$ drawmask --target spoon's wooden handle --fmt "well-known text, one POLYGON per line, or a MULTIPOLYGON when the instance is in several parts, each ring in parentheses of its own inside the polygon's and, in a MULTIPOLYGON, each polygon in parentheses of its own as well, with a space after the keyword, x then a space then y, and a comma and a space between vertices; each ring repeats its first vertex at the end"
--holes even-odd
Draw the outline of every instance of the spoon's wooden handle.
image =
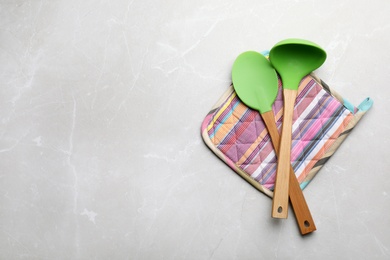
MULTIPOLYGON (((299 227, 301 234, 304 235, 312 232, 316 230, 316 227, 308 206, 293 169, 290 163, 289 191, 289 195, 290 199, 296 218, 297 223, 299 227)), ((275 122, 275 118, 274 114, 272 110, 261 114, 271 138, 276 154, 280 153, 279 152, 280 138, 278 130, 275 122)))
POLYGON ((273 201, 272 206, 272 217, 277 218, 287 218, 288 208, 289 180, 291 149, 292 124, 294 105, 297 94, 297 90, 283 89, 284 103, 284 109, 282 131, 280 141, 280 145, 278 159, 277 170, 273 201))

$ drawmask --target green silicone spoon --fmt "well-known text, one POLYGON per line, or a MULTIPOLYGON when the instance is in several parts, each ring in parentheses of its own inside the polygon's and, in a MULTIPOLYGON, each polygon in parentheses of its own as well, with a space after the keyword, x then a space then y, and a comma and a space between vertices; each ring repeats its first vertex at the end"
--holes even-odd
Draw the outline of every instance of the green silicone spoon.
MULTIPOLYGON (((251 108, 259 111, 270 135, 276 154, 279 152, 279 142, 280 138, 275 121, 275 117, 272 109, 272 105, 276 98, 278 91, 278 81, 276 73, 266 58, 259 53, 252 51, 242 53, 238 56, 233 65, 232 74, 233 85, 235 90, 241 101, 251 108)), ((315 231, 316 228, 309 209, 292 167, 290 167, 290 184, 289 195, 299 228, 302 235, 315 231)))
POLYGON ((278 81, 276 72, 267 59, 260 53, 253 51, 248 51, 239 55, 234 62, 232 70, 232 75, 233 85, 237 94, 245 104, 253 109, 258 110, 262 114, 268 112, 272 112, 272 106, 276 98, 278 91, 278 81))
POLYGON ((272 211, 272 216, 279 218, 287 218, 288 204, 288 195, 289 174, 288 175, 291 156, 291 142, 293 114, 294 106, 297 95, 299 85, 302 78, 322 65, 326 58, 326 53, 321 47, 314 43, 306 40, 298 39, 287 39, 276 44, 270 51, 270 61, 273 66, 278 72, 281 77, 283 84, 284 110, 283 123, 280 144, 280 150, 278 159, 277 176, 274 192, 272 211))

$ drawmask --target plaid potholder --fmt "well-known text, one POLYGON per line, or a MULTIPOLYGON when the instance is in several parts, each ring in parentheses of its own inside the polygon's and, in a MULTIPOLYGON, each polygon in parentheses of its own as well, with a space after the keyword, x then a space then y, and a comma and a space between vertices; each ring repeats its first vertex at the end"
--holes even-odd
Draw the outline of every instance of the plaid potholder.
MULTIPOLYGON (((306 186, 337 149, 373 103, 371 99, 367 98, 357 107, 352 105, 313 74, 305 77, 300 84, 294 110, 292 137, 291 164, 302 189, 306 186)), ((267 195, 272 197, 276 173, 276 156, 271 141, 264 123, 258 112, 247 107, 239 99, 231 85, 207 115, 202 123, 201 130, 203 140, 212 151, 238 174, 255 187, 267 195)), ((276 123, 280 133, 282 124, 283 108, 283 99, 281 82, 279 79, 279 92, 273 107, 276 123)))

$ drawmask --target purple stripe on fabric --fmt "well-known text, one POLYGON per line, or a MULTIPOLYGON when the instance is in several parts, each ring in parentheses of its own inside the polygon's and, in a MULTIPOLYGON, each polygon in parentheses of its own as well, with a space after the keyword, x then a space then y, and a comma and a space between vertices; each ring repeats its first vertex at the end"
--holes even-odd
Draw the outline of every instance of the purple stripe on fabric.
POLYGON ((333 113, 338 107, 332 100, 328 95, 324 95, 319 103, 319 106, 315 106, 311 112, 311 117, 307 116, 302 124, 303 128, 299 127, 294 131, 293 135, 293 140, 300 140, 293 142, 291 154, 291 158, 294 162, 302 151, 303 151, 308 142, 312 141, 314 136, 320 131, 327 122, 327 121, 332 120, 331 117, 333 113), (298 143, 305 144, 303 145, 295 145, 298 143))
POLYGON ((233 128, 220 143, 217 147, 229 158, 236 162, 240 159, 238 156, 244 152, 244 150, 248 149, 251 143, 248 139, 246 143, 238 143, 242 134, 249 133, 254 130, 254 118, 256 114, 253 110, 247 109, 247 110, 234 126, 233 128))
POLYGON ((241 166, 243 169, 252 175, 257 169, 260 165, 260 164, 265 162, 265 158, 273 151, 273 147, 270 141, 269 136, 268 134, 263 140, 256 148, 256 152, 252 152, 250 158, 249 156, 241 166))
POLYGON ((277 163, 272 163, 270 168, 269 168, 268 172, 265 172, 262 181, 261 179, 261 184, 272 190, 274 186, 276 177, 277 163))
MULTIPOLYGON (((322 88, 314 80, 310 80, 306 86, 302 89, 297 98, 296 101, 294 108, 294 113, 297 114, 301 114, 310 104, 315 98, 317 94, 322 88)), ((283 98, 283 92, 280 88, 276 99, 273 105, 273 111, 276 116, 282 110, 284 105, 283 98)), ((277 119, 276 123, 279 127, 282 123, 283 117, 282 116, 278 118, 277 119)))
POLYGON ((310 153, 314 150, 316 146, 320 144, 323 139, 324 135, 326 135, 338 120, 340 118, 341 118, 344 113, 346 109, 342 106, 338 106, 338 107, 334 112, 332 116, 333 120, 328 120, 326 124, 325 123, 323 127, 321 132, 320 130, 314 138, 313 136, 313 140, 317 140, 315 141, 309 142, 309 143, 302 152, 294 164, 294 167, 299 167, 303 163, 310 153))
POLYGON ((230 144, 234 144, 237 136, 238 135, 243 131, 243 128, 247 128, 244 126, 248 119, 249 124, 250 123, 251 115, 251 111, 248 109, 246 109, 246 110, 233 127, 221 141, 219 144, 220 145, 230 144))
MULTIPOLYGON (((215 122, 213 126, 208 132, 209 135, 211 135, 215 130, 228 113, 231 112, 232 108, 237 104, 235 103, 241 103, 241 102, 236 95, 231 101, 227 108, 217 117, 215 122)), ((227 99, 224 104, 221 105, 221 107, 229 100, 234 93, 234 91, 227 99)))
POLYGON ((306 96, 312 89, 316 82, 312 79, 311 79, 301 91, 297 96, 296 100, 302 100, 302 98, 306 96))
POLYGON ((298 115, 302 114, 304 110, 306 110, 309 105, 314 101, 318 93, 320 92, 321 88, 314 80, 311 80, 308 85, 304 88, 297 98, 294 109, 295 114, 299 114, 298 115))
MULTIPOLYGON (((246 159, 242 164, 244 167, 244 169, 246 169, 245 167, 254 163, 253 159, 258 158, 259 153, 265 153, 262 151, 268 147, 266 144, 270 141, 269 135, 266 135, 260 142, 252 152, 246 159)), ((263 126, 259 132, 261 132, 264 130, 265 126, 263 126)))

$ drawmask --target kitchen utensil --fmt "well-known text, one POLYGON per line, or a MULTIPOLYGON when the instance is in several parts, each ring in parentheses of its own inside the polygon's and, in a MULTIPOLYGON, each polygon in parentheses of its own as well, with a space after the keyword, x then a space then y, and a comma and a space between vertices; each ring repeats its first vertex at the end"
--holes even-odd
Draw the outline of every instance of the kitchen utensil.
POLYGON ((326 58, 326 53, 321 47, 314 43, 303 39, 287 39, 278 43, 271 49, 269 57, 272 65, 277 71, 281 77, 283 85, 283 92, 284 102, 282 131, 281 135, 277 171, 277 175, 274 192, 272 211, 272 216, 278 218, 287 218, 288 206, 289 168, 291 156, 291 142, 294 105, 300 81, 305 76, 322 65, 326 58))
MULTIPOLYGON (((279 135, 272 107, 278 92, 278 81, 276 73, 267 59, 259 53, 252 51, 242 53, 238 56, 233 65, 232 74, 233 85, 238 96, 246 105, 258 111, 262 117, 264 121, 271 138, 276 154, 279 154, 279 135)), ((289 194, 293 209, 295 213, 299 228, 302 234, 306 234, 316 230, 314 222, 292 167, 290 167, 290 184, 289 194)))

